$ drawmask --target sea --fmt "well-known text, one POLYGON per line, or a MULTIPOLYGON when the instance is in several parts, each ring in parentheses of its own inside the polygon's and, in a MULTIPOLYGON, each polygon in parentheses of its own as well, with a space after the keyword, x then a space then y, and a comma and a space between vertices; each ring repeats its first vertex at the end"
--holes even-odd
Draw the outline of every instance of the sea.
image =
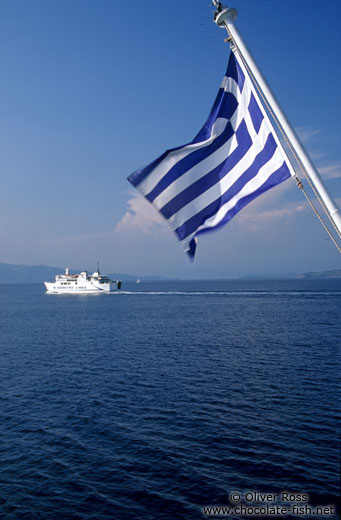
POLYGON ((341 280, 231 281, 176 281, 146 282, 142 279, 140 284, 124 282, 121 292, 107 295, 47 295, 42 284, 0 285, 0 518, 38 520, 186 520, 210 518, 336 518, 339 483, 339 407, 341 280), (288 508, 276 516, 271 512, 274 507, 288 508))

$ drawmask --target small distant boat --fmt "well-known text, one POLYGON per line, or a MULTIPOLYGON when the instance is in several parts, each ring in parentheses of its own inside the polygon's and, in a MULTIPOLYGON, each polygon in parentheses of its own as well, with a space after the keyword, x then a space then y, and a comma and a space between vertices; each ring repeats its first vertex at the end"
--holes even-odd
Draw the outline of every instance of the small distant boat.
POLYGON ((136 280, 136 284, 139 284, 141 281, 139 278, 136 280))
POLYGON ((121 287, 121 281, 112 281, 106 276, 100 274, 99 267, 92 275, 88 275, 87 271, 84 271, 78 274, 69 274, 69 268, 65 268, 65 274, 56 275, 54 283, 45 281, 44 284, 48 293, 55 293, 62 294, 67 293, 71 294, 86 293, 108 293, 118 291, 121 287))

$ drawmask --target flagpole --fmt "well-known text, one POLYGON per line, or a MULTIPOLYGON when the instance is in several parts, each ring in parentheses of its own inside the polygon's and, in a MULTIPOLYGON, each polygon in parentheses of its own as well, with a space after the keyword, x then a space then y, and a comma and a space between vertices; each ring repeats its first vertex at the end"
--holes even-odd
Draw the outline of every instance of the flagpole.
POLYGON ((226 28, 231 38, 247 64, 259 86, 270 105, 279 123, 290 142, 304 168, 306 174, 318 193, 322 201, 325 210, 329 216, 340 236, 341 234, 341 218, 339 209, 323 182, 317 170, 300 140, 284 113, 271 89, 247 47, 243 41, 234 23, 237 17, 237 13, 236 9, 224 7, 219 0, 212 0, 217 9, 214 15, 214 21, 218 26, 226 28))

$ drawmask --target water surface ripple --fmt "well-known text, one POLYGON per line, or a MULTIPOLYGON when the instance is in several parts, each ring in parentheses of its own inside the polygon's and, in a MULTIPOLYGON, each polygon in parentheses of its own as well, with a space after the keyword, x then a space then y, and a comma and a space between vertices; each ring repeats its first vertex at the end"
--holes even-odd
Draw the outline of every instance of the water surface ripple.
POLYGON ((126 284, 121 295, 77 296, 46 295, 40 285, 0 286, 0 336, 1 340, 0 387, 0 517, 8 519, 70 519, 95 520, 136 518, 140 520, 201 519, 204 505, 226 504, 228 492, 253 490, 272 492, 287 490, 309 493, 316 503, 335 503, 338 490, 338 361, 341 282, 296 281, 292 282, 183 282, 126 284))

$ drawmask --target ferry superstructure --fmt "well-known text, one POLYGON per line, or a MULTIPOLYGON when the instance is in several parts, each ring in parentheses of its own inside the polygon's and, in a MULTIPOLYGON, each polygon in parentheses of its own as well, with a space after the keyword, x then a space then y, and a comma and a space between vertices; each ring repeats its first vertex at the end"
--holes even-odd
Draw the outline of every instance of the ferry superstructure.
POLYGON ((86 270, 78 274, 69 274, 69 268, 65 268, 65 274, 56 275, 54 283, 45 281, 44 284, 48 293, 66 293, 70 294, 85 293, 108 293, 116 291, 121 288, 121 281, 115 281, 111 280, 106 276, 100 274, 99 269, 89 276, 86 270))

